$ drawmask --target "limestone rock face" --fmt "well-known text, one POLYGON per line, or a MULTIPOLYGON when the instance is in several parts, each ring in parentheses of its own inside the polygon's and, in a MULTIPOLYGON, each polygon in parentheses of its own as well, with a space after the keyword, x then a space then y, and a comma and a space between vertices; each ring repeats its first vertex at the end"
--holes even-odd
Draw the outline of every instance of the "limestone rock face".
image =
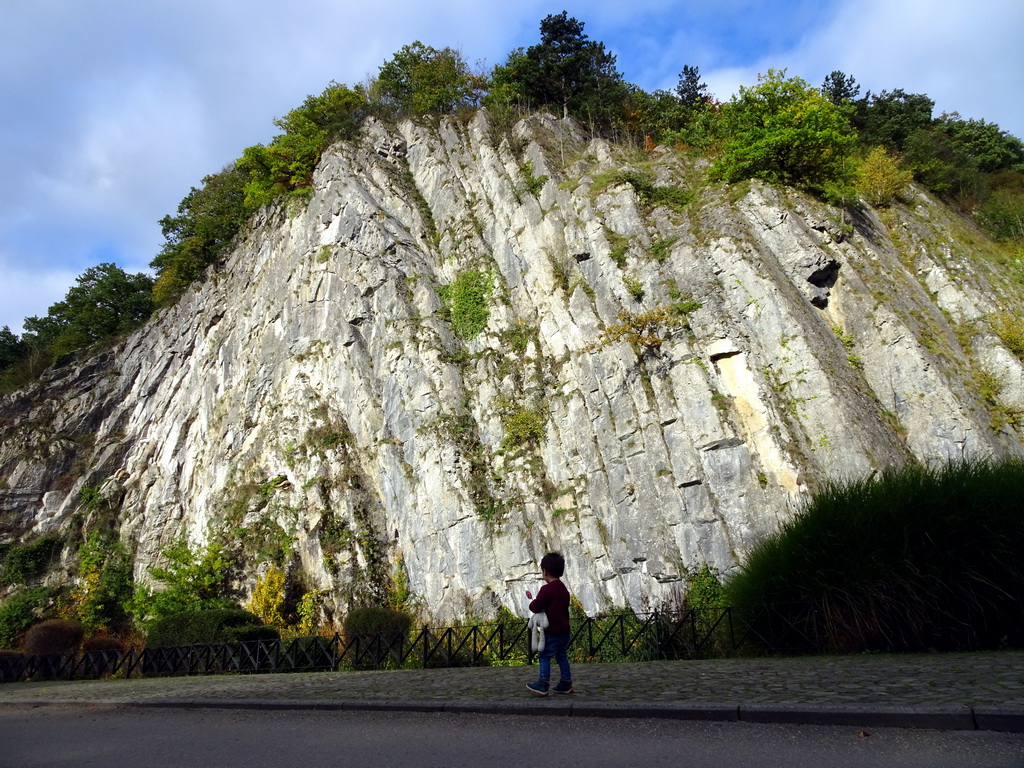
POLYGON ((1024 407, 1021 363, 983 323, 1008 300, 997 278, 956 245, 953 216, 922 194, 895 225, 867 211, 854 219, 790 191, 710 186, 699 163, 661 150, 645 157, 587 137, 573 122, 534 116, 503 135, 481 111, 470 123, 368 125, 359 140, 335 145, 321 160, 312 197, 301 209, 266 208, 249 223, 224 261, 173 305, 108 353, 53 369, 38 385, 0 399, 0 534, 7 539, 56 531, 67 535, 106 516, 135 547, 138 579, 182 533, 198 544, 219 536, 242 554, 241 593, 268 561, 282 564, 308 587, 327 591, 331 611, 382 593, 402 575, 427 614, 440 620, 507 607, 522 614, 543 552, 560 549, 568 560, 567 583, 588 610, 627 605, 639 609, 678 600, 685 571, 705 561, 728 572, 756 542, 792 516, 810 489, 830 478, 856 477, 907 461, 1022 453, 1021 437, 1010 424, 998 431, 971 372, 1004 382, 1003 414, 1024 407), (453 288, 468 273, 489 284, 482 332, 458 336, 455 321, 465 309, 453 288))

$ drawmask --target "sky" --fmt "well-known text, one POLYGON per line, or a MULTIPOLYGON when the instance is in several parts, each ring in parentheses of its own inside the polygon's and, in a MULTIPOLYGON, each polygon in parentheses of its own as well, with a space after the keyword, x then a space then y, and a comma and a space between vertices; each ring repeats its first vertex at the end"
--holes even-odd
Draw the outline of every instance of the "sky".
POLYGON ((20 334, 25 316, 43 316, 87 268, 109 261, 130 272, 144 272, 164 241, 158 224, 203 177, 236 160, 247 146, 268 141, 278 132, 272 122, 333 81, 351 85, 371 77, 394 52, 414 41, 460 49, 466 60, 486 70, 503 62, 512 49, 537 43, 541 18, 564 10, 585 24, 585 33, 612 52, 625 79, 647 90, 674 88, 683 65, 697 66, 713 94, 722 102, 772 67, 819 85, 833 69, 854 76, 863 91, 902 90, 929 95, 936 103, 935 116, 948 111, 994 123, 1024 138, 1024 4, 1019 0, 649 0, 556 1, 430 0, 147 0, 138 3, 125 0, 0 0, 0 325, 20 334))

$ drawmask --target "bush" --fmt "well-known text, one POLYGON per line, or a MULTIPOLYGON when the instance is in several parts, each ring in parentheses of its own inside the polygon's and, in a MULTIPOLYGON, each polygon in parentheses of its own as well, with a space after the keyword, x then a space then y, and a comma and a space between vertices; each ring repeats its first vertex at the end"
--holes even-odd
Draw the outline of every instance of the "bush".
POLYGON ((127 645, 116 638, 109 635, 98 635, 84 639, 81 645, 82 652, 116 651, 123 654, 127 649, 127 645))
POLYGON ((38 587, 22 591, 10 597, 0 607, 0 647, 10 648, 16 644, 19 636, 41 618, 42 612, 49 601, 51 593, 49 589, 44 587, 38 587))
POLYGON ((978 216, 982 224, 995 239, 1002 241, 1024 241, 1024 174, 1001 174, 1002 179, 997 179, 993 184, 994 188, 991 194, 978 211, 978 216), (1002 186, 994 186, 1002 181, 1002 186))
POLYGON ((9 546, 3 556, 0 571, 0 584, 24 584, 45 572, 51 563, 54 556, 59 551, 61 544, 55 537, 43 537, 29 544, 9 546))
POLYGON ((79 550, 79 583, 71 592, 76 617, 89 629, 96 630, 101 628, 112 629, 123 628, 128 622, 128 607, 133 595, 133 573, 131 552, 110 532, 103 534, 91 533, 79 550))
POLYGON ((389 649, 398 647, 407 637, 412 624, 412 616, 389 607, 367 606, 353 609, 346 616, 343 623, 343 631, 349 643, 356 642, 354 656, 347 662, 357 669, 375 668, 383 663, 387 666, 393 666, 389 660, 389 649))
POLYGON ((884 472, 879 478, 830 484, 812 498, 806 508, 778 532, 753 550, 738 574, 726 584, 731 605, 816 601, 830 638, 839 650, 962 650, 1024 644, 1024 518, 1020 511, 1020 499, 1024 497, 1024 460, 1012 459, 999 462, 966 461, 935 467, 914 465, 884 472))
POLYGON ((412 626, 412 617, 405 613, 389 608, 373 606, 354 608, 346 616, 343 623, 343 628, 346 635, 351 636, 357 636, 364 640, 372 639, 375 635, 380 634, 389 639, 406 635, 412 626))
POLYGON ((145 624, 179 613, 231 608, 233 604, 223 596, 233 557, 221 544, 211 542, 205 548, 193 550, 185 539, 180 539, 162 553, 167 562, 166 567, 152 567, 149 574, 164 583, 164 589, 157 591, 139 586, 132 600, 132 612, 137 620, 145 624))
POLYGON ((75 651, 82 640, 84 633, 84 629, 80 622, 61 619, 50 619, 34 625, 26 632, 23 642, 23 651, 29 655, 63 655, 75 651))
POLYGON ((1001 312, 993 318, 993 329, 1005 346, 1022 361, 1024 361, 1024 317, 1008 312, 1001 312))
POLYGON ((894 158, 882 147, 875 147, 858 166, 855 185, 857 190, 871 206, 888 206, 901 195, 913 178, 912 173, 902 168, 898 160, 894 158))
POLYGON ((169 615, 153 622, 147 636, 147 647, 171 647, 213 643, 279 639, 279 634, 276 629, 264 626, 258 616, 242 609, 213 609, 209 610, 186 611, 169 615))

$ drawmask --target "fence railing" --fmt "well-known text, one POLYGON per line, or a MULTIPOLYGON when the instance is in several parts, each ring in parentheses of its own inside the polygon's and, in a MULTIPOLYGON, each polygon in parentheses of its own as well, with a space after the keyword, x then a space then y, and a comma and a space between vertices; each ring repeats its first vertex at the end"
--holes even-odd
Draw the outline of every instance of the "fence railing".
MULTIPOLYGON (((526 619, 506 622, 443 628, 424 627, 410 632, 322 636, 142 649, 89 651, 73 655, 0 656, 0 682, 40 679, 84 679, 114 676, 202 675, 206 674, 288 672, 345 669, 385 669, 532 664, 526 619)), ((574 619, 569 654, 573 663, 686 659, 750 655, 820 653, 829 645, 813 603, 639 614, 629 613, 574 619)))

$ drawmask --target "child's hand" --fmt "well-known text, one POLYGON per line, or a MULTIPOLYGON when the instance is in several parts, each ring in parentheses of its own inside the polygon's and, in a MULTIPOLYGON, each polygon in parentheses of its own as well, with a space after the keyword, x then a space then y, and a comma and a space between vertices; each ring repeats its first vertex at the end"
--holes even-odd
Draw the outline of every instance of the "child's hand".
POLYGON ((527 598, 532 600, 533 598, 533 596, 530 590, 526 590, 526 594, 527 598))

